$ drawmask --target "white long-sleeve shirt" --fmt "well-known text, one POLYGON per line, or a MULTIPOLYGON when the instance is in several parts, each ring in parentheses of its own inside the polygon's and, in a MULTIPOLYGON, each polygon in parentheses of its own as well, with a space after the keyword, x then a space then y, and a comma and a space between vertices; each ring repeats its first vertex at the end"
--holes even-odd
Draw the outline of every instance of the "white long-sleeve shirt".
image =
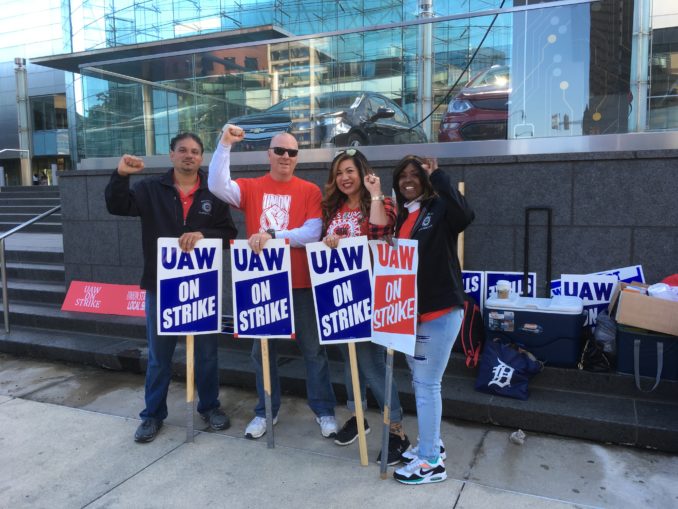
MULTIPOLYGON (((215 196, 236 208, 240 208, 241 198, 241 191, 237 182, 231 179, 230 168, 230 146, 219 143, 213 155, 209 165, 208 182, 209 189, 215 196)), ((320 237, 322 228, 322 220, 318 218, 313 218, 305 221, 302 226, 288 230, 276 231, 276 238, 290 239, 290 247, 304 247, 307 243, 318 241, 320 237)))

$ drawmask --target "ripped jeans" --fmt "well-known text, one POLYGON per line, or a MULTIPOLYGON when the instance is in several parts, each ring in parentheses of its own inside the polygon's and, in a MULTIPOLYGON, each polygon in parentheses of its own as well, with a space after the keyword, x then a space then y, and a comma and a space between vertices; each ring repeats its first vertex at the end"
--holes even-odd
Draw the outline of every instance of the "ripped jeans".
POLYGON ((407 361, 413 376, 413 386, 415 394, 419 435, 419 449, 418 456, 423 459, 434 461, 439 455, 440 426, 442 413, 441 380, 449 360, 453 344, 458 334, 463 318, 463 308, 458 307, 436 319, 418 324, 415 351, 414 357, 407 355, 407 361))

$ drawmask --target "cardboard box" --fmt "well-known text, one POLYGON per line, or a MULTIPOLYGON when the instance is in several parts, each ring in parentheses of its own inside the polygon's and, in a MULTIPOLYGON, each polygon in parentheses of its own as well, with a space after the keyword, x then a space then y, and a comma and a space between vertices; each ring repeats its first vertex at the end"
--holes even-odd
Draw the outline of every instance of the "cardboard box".
POLYGON ((678 336, 678 302, 671 301, 648 296, 646 292, 648 285, 636 282, 632 283, 620 282, 615 288, 609 306, 609 313, 618 323, 671 335, 678 336))

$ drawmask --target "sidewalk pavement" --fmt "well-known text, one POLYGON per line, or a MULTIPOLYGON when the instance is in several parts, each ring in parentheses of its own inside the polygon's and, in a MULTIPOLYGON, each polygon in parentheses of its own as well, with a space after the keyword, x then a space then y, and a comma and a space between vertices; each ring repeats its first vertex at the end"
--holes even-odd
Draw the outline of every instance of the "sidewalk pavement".
MULTIPOLYGON (((358 442, 342 448, 320 435, 319 429, 304 399, 284 395, 279 421, 275 429, 275 449, 267 449, 265 436, 255 441, 243 439, 244 428, 252 415, 255 398, 253 391, 222 387, 220 402, 232 421, 231 429, 211 433, 196 414, 194 443, 186 443, 185 384, 172 381, 168 398, 169 416, 154 443, 138 444, 132 442, 143 400, 143 377, 135 374, 0 355, 0 507, 93 507, 178 507, 298 508, 315 507, 344 509, 363 506, 456 508, 467 509, 496 507, 529 509, 589 507, 630 508, 665 508, 678 506, 678 458, 668 454, 545 435, 529 434, 523 445, 515 445, 507 439, 512 430, 445 420, 441 428, 448 455, 446 482, 420 486, 404 486, 391 479, 381 480, 375 459, 381 442, 380 415, 371 409, 365 414, 372 428, 367 438, 371 464, 366 468, 359 465, 358 442)), ((416 439, 416 417, 406 414, 404 426, 411 439, 416 439)), ((337 419, 341 425, 349 414, 345 408, 337 407, 337 419)))

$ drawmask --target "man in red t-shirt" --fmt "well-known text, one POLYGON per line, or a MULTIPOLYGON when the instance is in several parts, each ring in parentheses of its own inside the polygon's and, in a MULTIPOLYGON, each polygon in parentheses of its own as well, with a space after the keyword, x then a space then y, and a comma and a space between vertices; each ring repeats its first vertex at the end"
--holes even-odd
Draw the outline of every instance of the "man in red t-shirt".
MULTIPOLYGON (((230 147, 244 138, 244 131, 237 126, 225 125, 209 166, 208 186, 212 194, 244 212, 249 246, 255 253, 259 253, 270 238, 289 238, 291 249, 291 264, 296 340, 304 358, 307 374, 306 384, 309 407, 315 412, 323 437, 335 437, 337 430, 334 409, 336 402, 330 379, 326 350, 319 343, 309 272, 305 250, 305 244, 319 240, 322 228, 321 209, 321 192, 315 184, 294 176, 298 153, 298 144, 294 137, 286 132, 272 137, 268 154, 270 165, 270 172, 262 177, 232 180, 230 174, 230 147)), ((254 439, 263 436, 266 431, 263 379, 260 341, 254 341, 252 352, 259 401, 255 409, 255 416, 246 428, 245 437, 254 439)), ((271 395, 273 423, 276 423, 281 402, 279 378, 277 368, 277 345, 275 339, 270 344, 271 395)))

